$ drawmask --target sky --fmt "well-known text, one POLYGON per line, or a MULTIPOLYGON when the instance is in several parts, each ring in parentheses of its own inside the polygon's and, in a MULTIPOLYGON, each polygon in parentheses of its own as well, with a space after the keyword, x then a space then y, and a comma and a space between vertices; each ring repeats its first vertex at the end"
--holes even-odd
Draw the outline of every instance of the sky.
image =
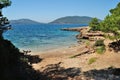
POLYGON ((47 23, 52 21, 58 18, 68 16, 83 16, 96 17, 103 20, 105 17, 105 16, 109 14, 109 10, 116 7, 116 6, 120 1, 120 0, 10 0, 12 1, 12 5, 11 6, 4 9, 3 8, 3 12, 4 16, 8 17, 8 19, 13 20, 25 18, 24 19, 28 18, 27 19, 37 20, 35 21, 47 23))

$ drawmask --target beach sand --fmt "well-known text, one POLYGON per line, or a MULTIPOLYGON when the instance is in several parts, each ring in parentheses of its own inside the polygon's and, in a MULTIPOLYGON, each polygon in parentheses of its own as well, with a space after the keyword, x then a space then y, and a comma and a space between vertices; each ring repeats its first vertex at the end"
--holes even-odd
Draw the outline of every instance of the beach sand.
MULTIPOLYGON (((60 66, 66 68, 72 68, 74 67, 79 68, 83 71, 87 71, 95 69, 99 70, 100 69, 104 69, 112 66, 113 67, 120 68, 120 54, 118 53, 113 52, 115 51, 111 51, 111 52, 107 50, 106 51, 105 53, 101 55, 96 53, 88 54, 84 54, 80 56, 74 58, 70 58, 73 56, 77 54, 81 54, 79 53, 83 52, 88 49, 87 47, 86 49, 85 44, 80 44, 82 45, 74 45, 66 48, 62 48, 54 50, 44 52, 39 54, 40 58, 44 58, 43 59, 40 63, 34 64, 32 65, 34 69, 41 71, 43 71, 46 66, 52 64, 56 64, 60 62, 61 62, 60 66), (91 58, 95 58, 93 57, 97 58, 96 62, 92 63, 93 64, 88 64, 88 63, 91 58)), ((111 41, 107 40, 105 42, 106 44, 110 42, 111 41)))

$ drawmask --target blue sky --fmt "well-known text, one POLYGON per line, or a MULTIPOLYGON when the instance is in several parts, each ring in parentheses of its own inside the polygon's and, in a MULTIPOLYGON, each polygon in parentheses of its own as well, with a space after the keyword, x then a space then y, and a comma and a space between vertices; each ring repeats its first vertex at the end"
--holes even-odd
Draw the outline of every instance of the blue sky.
POLYGON ((12 5, 11 6, 6 8, 3 10, 4 14, 4 15, 8 17, 8 19, 12 20, 17 19, 26 18, 34 20, 41 22, 45 22, 46 23, 54 20, 61 17, 70 16, 85 16, 96 17, 100 19, 104 19, 104 17, 108 14, 110 9, 116 7, 116 6, 120 1, 118 0, 10 0, 12 1, 12 5))

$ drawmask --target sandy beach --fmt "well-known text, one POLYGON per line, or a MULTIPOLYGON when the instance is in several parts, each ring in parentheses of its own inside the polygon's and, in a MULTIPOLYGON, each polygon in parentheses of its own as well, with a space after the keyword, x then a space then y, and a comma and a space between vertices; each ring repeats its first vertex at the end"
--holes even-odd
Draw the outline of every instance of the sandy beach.
POLYGON ((61 66, 65 68, 68 68, 77 67, 82 69, 82 71, 86 71, 94 69, 102 69, 113 66, 116 67, 118 67, 119 69, 120 65, 120 54, 114 54, 114 52, 109 53, 109 52, 104 53, 106 54, 100 55, 95 53, 91 54, 86 54, 79 56, 75 58, 69 58, 72 56, 78 54, 86 49, 85 46, 76 46, 69 48, 65 49, 57 50, 44 53, 39 55, 42 59, 43 57, 43 61, 37 64, 33 64, 33 67, 38 70, 43 70, 42 68, 50 64, 56 64, 60 62, 62 62, 61 66), (98 60, 94 63, 90 65, 88 65, 89 59, 93 57, 96 57, 97 59, 98 60))

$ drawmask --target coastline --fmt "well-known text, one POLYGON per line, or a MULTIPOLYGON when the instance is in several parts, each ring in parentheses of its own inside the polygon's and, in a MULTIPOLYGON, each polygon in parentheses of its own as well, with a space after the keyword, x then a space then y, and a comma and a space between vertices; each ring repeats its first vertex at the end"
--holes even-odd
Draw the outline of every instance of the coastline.
POLYGON ((78 51, 79 53, 81 49, 85 48, 85 45, 81 45, 79 44, 77 45, 73 45, 68 47, 64 47, 60 48, 47 51, 41 52, 39 54, 41 57, 42 58, 57 57, 61 57, 62 55, 62 58, 65 54, 65 56, 70 55, 68 56, 72 55, 71 56, 78 53, 78 51))
POLYGON ((65 55, 69 53, 69 56, 71 52, 73 56, 73 53, 77 53, 80 52, 84 47, 85 49, 86 44, 82 42, 79 43, 77 40, 78 40, 77 35, 80 35, 81 33, 81 31, 85 31, 90 28, 88 27, 90 26, 82 26, 84 27, 80 27, 68 28, 63 28, 60 30, 67 31, 79 32, 79 34, 77 34, 74 36, 76 39, 76 43, 68 46, 62 46, 64 45, 55 48, 44 51, 36 51, 29 53, 32 55, 39 55, 44 58, 47 58, 48 54, 50 56, 48 57, 53 57, 57 55, 59 55, 58 58, 61 54, 61 56, 65 55))
POLYGON ((28 54, 35 55, 48 54, 52 52, 57 52, 55 51, 59 52, 57 51, 63 51, 71 49, 75 47, 80 46, 80 45, 76 40, 76 43, 75 44, 65 45, 66 46, 62 45, 56 47, 52 47, 44 50, 38 50, 38 49, 33 51, 34 50, 29 49, 24 49, 24 48, 19 50, 22 52, 24 50, 28 50, 29 51, 30 50, 31 52, 28 54))
MULTIPOLYGON (((39 57, 43 59, 40 63, 34 64, 32 65, 34 69, 38 70, 43 71, 45 67, 51 64, 56 64, 60 62, 61 63, 60 66, 66 68, 73 68, 71 67, 81 68, 81 71, 87 71, 91 70, 96 69, 98 70, 107 68, 113 66, 117 68, 119 68, 120 66, 120 64, 117 63, 120 63, 120 54, 115 54, 112 50, 112 52, 107 51, 102 55, 96 53, 88 54, 90 53, 85 54, 81 54, 83 53, 87 50, 90 50, 88 49, 90 48, 86 47, 86 43, 82 43, 80 44, 79 44, 71 46, 65 48, 61 48, 48 51, 42 52, 40 52, 39 57), (88 63, 91 58, 96 58, 97 60, 96 62, 90 65, 88 63), (80 55, 81 56, 73 57, 76 55, 80 55)), ((109 40, 105 40, 105 44, 108 45, 107 43, 111 42, 109 40)))
MULTIPOLYGON (((53 64, 63 61, 67 59, 68 60, 70 60, 70 61, 70 62, 67 63, 71 63, 71 58, 69 58, 75 55, 80 54, 86 51, 87 50, 89 49, 87 48, 86 47, 86 43, 80 42, 82 43, 78 43, 70 46, 62 47, 56 49, 48 50, 50 51, 38 52, 34 53, 33 56, 35 54, 36 56, 36 54, 40 56, 41 59, 42 57, 43 61, 38 64, 33 64, 33 66, 35 69, 39 69, 42 70, 40 68, 47 66, 49 64, 53 64)), ((83 28, 88 28, 88 25, 87 27, 83 27, 71 28, 67 28, 65 29, 64 27, 65 31, 67 30, 68 31, 76 31, 80 32, 83 28)), ((75 67, 80 67, 76 64, 74 65, 70 65, 66 64, 68 65, 64 65, 65 68, 72 67, 72 66, 75 67)), ((86 62, 87 59, 83 59, 83 62, 86 62)), ((82 57, 84 58, 87 58, 87 54, 86 56, 85 54, 86 57, 82 57)), ((75 60, 77 63, 78 60, 79 59, 75 60)), ((74 37, 76 37, 75 35, 74 37)), ((74 62, 74 59, 73 60, 74 62)))
MULTIPOLYGON (((38 48, 34 49, 34 46, 32 49, 34 50, 32 50, 28 48, 29 49, 25 48, 26 49, 22 48, 21 47, 20 51, 27 50, 31 50, 31 53, 30 54, 34 55, 38 55, 47 53, 48 54, 52 52, 58 52, 68 50, 70 50, 70 46, 71 48, 74 47, 79 48, 76 46, 82 46, 78 41, 77 37, 76 36, 80 34, 80 32, 83 28, 88 28, 88 26, 82 26, 84 27, 80 27, 68 28, 63 28, 60 30, 64 31, 66 31, 79 32, 78 34, 74 35, 73 35, 76 39, 76 41, 72 42, 67 41, 69 40, 66 41, 67 43, 60 45, 54 45, 56 46, 53 45, 49 46, 48 45, 48 49, 43 50, 45 49, 42 50, 40 48, 42 47, 38 47, 40 46, 37 46, 38 48), (64 29, 65 30, 63 30, 63 29, 64 29)), ((47 48, 47 45, 46 47, 45 46, 44 47, 43 47, 41 48, 47 48)))

